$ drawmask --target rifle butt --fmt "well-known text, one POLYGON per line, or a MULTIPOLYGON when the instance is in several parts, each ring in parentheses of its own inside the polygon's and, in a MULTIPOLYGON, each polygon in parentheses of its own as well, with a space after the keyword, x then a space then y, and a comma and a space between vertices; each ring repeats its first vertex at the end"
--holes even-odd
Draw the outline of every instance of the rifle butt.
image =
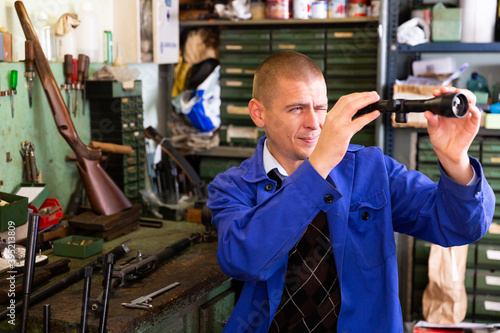
POLYGON ((107 216, 112 215, 132 207, 132 204, 122 191, 110 177, 102 167, 98 161, 87 160, 83 160, 76 163, 82 179, 91 207, 97 214, 107 216))

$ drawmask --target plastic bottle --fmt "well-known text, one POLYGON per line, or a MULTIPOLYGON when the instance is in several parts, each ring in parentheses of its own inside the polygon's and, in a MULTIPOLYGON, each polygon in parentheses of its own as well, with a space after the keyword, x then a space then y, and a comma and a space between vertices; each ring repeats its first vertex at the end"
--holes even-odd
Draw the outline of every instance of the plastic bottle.
POLYGON ((476 72, 473 72, 467 82, 467 88, 475 94, 477 99, 477 104, 487 104, 490 95, 488 87, 488 83, 487 80, 476 72))
POLYGON ((75 30, 75 35, 77 43, 77 53, 86 55, 90 58, 90 62, 100 62, 100 54, 101 56, 100 47, 101 43, 99 39, 103 33, 99 31, 99 24, 97 15, 93 12, 92 3, 85 1, 80 4, 80 11, 78 14, 78 18, 80 21, 80 25, 75 30))
POLYGON ((478 92, 485 92, 489 94, 488 83, 484 76, 478 74, 477 72, 473 72, 467 82, 467 89, 478 92))
POLYGON ((40 11, 35 14, 35 18, 33 24, 36 33, 40 43, 43 51, 48 61, 56 61, 55 48, 55 39, 54 32, 52 28, 48 23, 48 15, 44 11, 40 11))

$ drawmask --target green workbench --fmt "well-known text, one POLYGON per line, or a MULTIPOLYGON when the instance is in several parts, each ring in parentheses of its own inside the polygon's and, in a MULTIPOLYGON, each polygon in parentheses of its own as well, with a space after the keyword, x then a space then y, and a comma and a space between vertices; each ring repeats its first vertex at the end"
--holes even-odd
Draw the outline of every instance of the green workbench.
MULTIPOLYGON (((128 287, 118 289, 110 298, 107 326, 109 332, 166 332, 173 333, 220 332, 233 309, 236 296, 235 287, 232 280, 220 271, 216 257, 217 243, 199 243, 190 246, 187 250, 166 262, 149 276, 128 287), (154 306, 148 310, 127 308, 121 305, 160 289, 175 282, 181 282, 179 286, 153 298, 150 302, 154 306)), ((83 291, 83 279, 43 301, 30 307, 28 331, 33 333, 42 332, 43 314, 43 304, 50 304, 51 316, 51 332, 79 332, 83 291)), ((136 255, 139 249, 143 255, 156 254, 166 247, 183 238, 187 238, 194 232, 203 233, 205 229, 202 224, 189 222, 164 222, 162 229, 141 227, 133 232, 104 243, 103 254, 129 239, 128 245, 130 252, 123 258, 118 260, 118 263, 136 255)), ((103 272, 99 269, 94 271, 91 286, 90 299, 96 299, 102 291, 103 272)), ((95 260, 98 255, 84 259, 71 258, 69 274, 95 260)), ((88 321, 89 332, 97 332, 100 318, 90 313, 88 321)), ((19 320, 15 326, 8 324, 7 320, 0 324, 0 330, 15 331, 19 328, 19 320)), ((54 262, 62 258, 51 253, 48 262, 54 262)), ((53 278, 49 284, 65 276, 61 275, 53 278)), ((15 314, 18 320, 21 316, 21 309, 15 314)))

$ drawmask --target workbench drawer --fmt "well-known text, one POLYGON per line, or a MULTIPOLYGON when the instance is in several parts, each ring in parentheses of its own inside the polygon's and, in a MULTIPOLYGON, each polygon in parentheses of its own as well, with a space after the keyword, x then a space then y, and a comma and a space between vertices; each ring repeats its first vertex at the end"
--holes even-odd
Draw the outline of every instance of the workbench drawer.
POLYGON ((199 326, 200 328, 199 333, 221 333, 235 305, 236 301, 235 291, 228 290, 201 306, 199 310, 199 319, 200 321, 199 326))

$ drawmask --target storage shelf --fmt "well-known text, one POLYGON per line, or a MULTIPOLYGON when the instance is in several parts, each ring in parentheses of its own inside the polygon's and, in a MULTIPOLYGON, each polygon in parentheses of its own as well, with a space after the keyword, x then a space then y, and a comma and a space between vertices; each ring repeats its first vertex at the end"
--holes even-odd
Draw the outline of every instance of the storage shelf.
POLYGON ((403 44, 396 44, 397 51, 407 53, 430 52, 463 52, 461 53, 470 52, 472 53, 477 52, 500 52, 500 42, 490 43, 471 43, 449 42, 437 42, 435 43, 427 43, 419 44, 414 46, 403 44))
POLYGON ((218 20, 189 20, 179 21, 181 27, 202 26, 237 26, 239 25, 243 26, 254 25, 294 25, 298 24, 303 25, 337 24, 348 23, 378 22, 379 18, 377 17, 348 17, 346 18, 313 19, 258 19, 242 20, 236 21, 216 19, 218 20))

